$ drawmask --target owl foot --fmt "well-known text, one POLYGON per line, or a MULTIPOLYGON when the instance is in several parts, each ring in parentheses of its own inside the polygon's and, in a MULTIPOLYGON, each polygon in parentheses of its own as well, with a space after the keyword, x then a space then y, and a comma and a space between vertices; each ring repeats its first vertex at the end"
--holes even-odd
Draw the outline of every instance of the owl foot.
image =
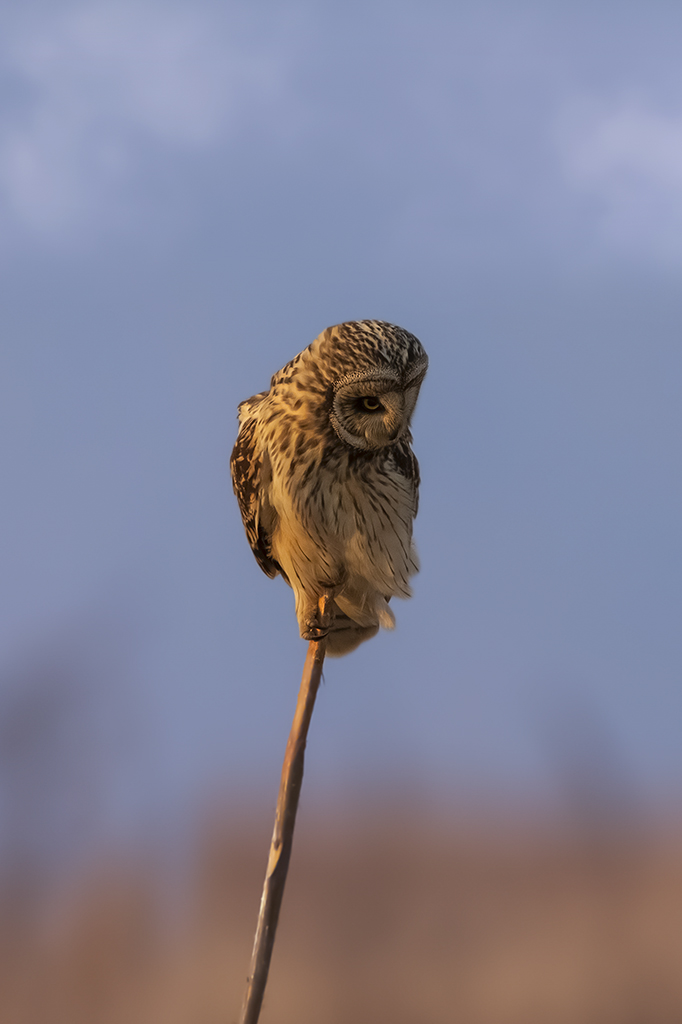
POLYGON ((304 640, 311 641, 319 641, 327 637, 329 631, 328 627, 324 628, 320 626, 315 622, 311 622, 306 624, 305 628, 301 632, 301 636, 304 640))
POLYGON ((319 641, 327 637, 333 620, 333 615, 331 599, 331 595, 328 590, 319 598, 316 612, 313 617, 306 619, 303 624, 301 630, 301 637, 309 641, 319 641))

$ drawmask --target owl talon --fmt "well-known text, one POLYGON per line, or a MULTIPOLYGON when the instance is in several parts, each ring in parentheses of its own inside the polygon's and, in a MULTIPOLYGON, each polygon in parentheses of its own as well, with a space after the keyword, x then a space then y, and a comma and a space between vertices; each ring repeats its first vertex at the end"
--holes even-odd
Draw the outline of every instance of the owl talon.
POLYGON ((315 624, 311 623, 301 632, 301 636, 304 640, 311 641, 319 641, 327 637, 329 632, 329 628, 323 628, 315 624))

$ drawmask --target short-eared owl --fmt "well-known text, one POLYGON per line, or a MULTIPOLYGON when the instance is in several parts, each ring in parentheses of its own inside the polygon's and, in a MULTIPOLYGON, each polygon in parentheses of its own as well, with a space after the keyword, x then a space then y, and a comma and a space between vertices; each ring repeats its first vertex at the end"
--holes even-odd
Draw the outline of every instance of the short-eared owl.
POLYGON ((327 648, 329 655, 343 655, 376 634, 380 625, 392 629, 396 621, 388 603, 392 596, 410 597, 409 579, 419 568, 412 540, 412 526, 418 503, 419 469, 411 447, 410 421, 429 360, 419 340, 402 328, 381 321, 367 320, 331 326, 271 379, 270 388, 239 405, 239 434, 231 458, 232 479, 248 539, 259 565, 270 578, 280 573, 294 590, 301 637, 309 639, 319 636, 318 599, 326 590, 333 595, 333 618, 327 648))

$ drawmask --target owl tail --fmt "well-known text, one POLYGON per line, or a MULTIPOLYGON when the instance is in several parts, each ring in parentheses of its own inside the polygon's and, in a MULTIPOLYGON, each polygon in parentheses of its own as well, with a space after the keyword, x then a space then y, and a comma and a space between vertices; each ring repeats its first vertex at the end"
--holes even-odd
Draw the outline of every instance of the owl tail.
POLYGON ((340 657, 356 649, 360 644, 376 635, 379 629, 379 624, 364 626, 360 625, 335 606, 334 611, 334 619, 329 631, 327 642, 327 655, 331 657, 340 657))
POLYGON ((366 593, 359 601, 359 595, 352 595, 345 592, 336 596, 333 607, 334 617, 329 634, 327 652, 330 656, 341 656, 355 649, 361 643, 375 636, 380 626, 392 630, 395 626, 395 617, 385 598, 375 593, 370 598, 366 593))
POLYGON ((388 600, 372 589, 356 587, 356 588, 345 587, 342 591, 335 596, 335 604, 338 609, 361 627, 379 625, 387 629, 395 629, 395 617, 388 604, 388 600))

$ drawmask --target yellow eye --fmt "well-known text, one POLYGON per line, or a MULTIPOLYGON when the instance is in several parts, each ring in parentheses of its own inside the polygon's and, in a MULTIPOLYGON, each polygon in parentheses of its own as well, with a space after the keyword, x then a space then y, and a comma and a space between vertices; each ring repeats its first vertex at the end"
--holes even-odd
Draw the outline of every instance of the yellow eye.
POLYGON ((376 397, 370 396, 361 398, 361 405, 364 410, 372 412, 378 411, 383 408, 381 404, 376 397))

